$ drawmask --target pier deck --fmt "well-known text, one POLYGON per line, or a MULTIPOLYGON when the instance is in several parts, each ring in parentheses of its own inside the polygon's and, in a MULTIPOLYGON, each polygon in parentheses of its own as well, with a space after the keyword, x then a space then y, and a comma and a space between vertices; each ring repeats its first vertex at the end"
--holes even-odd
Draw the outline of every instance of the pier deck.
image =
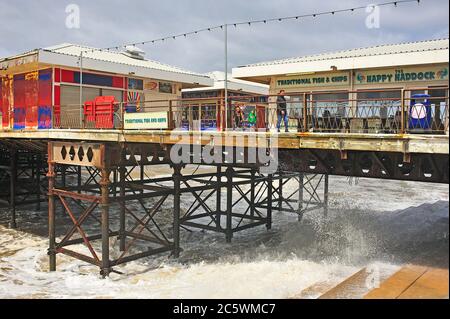
POLYGON ((275 148, 286 149, 313 149, 386 152, 449 154, 449 135, 401 134, 377 134, 335 133, 281 133, 228 131, 230 132, 166 131, 107 130, 71 129, 52 129, 46 130, 0 131, 0 139, 60 140, 99 142, 134 143, 167 144, 175 144, 188 137, 190 143, 200 141, 204 145, 209 144, 213 140, 223 146, 249 146, 249 140, 253 137, 269 140, 276 138, 278 143, 270 145, 275 148), (242 138, 244 144, 236 145, 236 138, 242 138), (227 137, 235 138, 227 140, 227 137))

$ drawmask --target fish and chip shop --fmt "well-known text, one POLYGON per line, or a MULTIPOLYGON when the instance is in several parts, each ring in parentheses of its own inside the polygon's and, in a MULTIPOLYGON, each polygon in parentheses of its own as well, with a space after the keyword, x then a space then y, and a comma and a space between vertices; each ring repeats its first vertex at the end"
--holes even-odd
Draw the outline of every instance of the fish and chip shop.
MULTIPOLYGON (((448 125, 449 39, 440 39, 355 49, 332 53, 328 53, 255 64, 234 68, 233 77, 270 85, 271 104, 268 108, 276 109, 276 95, 283 91, 286 99, 289 117, 289 130, 296 131, 303 122, 303 108, 308 108, 309 121, 315 122, 314 130, 348 130, 356 132, 380 132, 394 130, 397 124, 402 102, 406 105, 415 103, 429 107, 417 113, 413 106, 409 111, 414 115, 420 114, 429 116, 431 122, 425 123, 423 128, 436 132, 443 132, 448 125)), ((273 129, 277 120, 274 114, 271 121, 273 129)))

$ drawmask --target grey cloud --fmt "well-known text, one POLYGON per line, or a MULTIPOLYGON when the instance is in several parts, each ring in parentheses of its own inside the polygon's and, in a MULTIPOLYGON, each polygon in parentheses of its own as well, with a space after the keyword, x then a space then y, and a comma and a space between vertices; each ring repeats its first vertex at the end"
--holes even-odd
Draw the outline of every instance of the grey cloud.
MULTIPOLYGON (((6 56, 36 48, 64 42, 71 42, 99 47, 152 39, 225 23, 317 12, 370 4, 379 1, 325 1, 309 0, 301 1, 289 0, 269 1, 257 0, 247 1, 237 0, 221 1, 203 0, 177 1, 173 0, 157 1, 131 0, 126 1, 48 0, 34 1, 30 0, 14 1, 0 0, 0 56, 6 56), (79 4, 81 11, 81 29, 77 30, 65 28, 65 7, 71 3, 79 4)), ((447 0, 422 0, 420 6, 410 4, 381 8, 381 29, 367 29, 364 23, 366 16, 365 12, 346 13, 281 23, 277 22, 265 25, 229 27, 229 67, 261 61, 365 46, 448 36, 448 10, 449 4, 447 0)), ((223 32, 217 31, 177 40, 143 47, 149 58, 201 72, 224 68, 223 32)))

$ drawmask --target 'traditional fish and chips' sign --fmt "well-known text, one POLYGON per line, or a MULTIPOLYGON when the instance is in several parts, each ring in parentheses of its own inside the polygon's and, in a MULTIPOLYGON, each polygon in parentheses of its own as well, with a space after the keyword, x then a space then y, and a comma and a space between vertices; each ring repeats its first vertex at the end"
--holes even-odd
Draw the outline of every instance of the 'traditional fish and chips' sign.
POLYGON ((325 86, 346 85, 350 85, 350 78, 348 72, 338 72, 340 73, 335 73, 323 75, 319 75, 315 74, 311 75, 306 75, 290 76, 286 77, 278 78, 275 83, 277 87, 306 87, 325 86))
POLYGON ((168 112, 148 112, 142 113, 139 112, 135 113, 124 113, 124 129, 135 130, 151 130, 168 129, 169 127, 168 112))

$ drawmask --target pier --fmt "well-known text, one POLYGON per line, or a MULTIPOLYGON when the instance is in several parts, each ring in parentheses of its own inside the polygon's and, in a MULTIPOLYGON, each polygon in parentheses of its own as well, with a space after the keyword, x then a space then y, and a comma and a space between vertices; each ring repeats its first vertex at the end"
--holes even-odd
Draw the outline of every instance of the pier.
POLYGON ((3 201, 10 207, 10 227, 16 227, 16 206, 34 204, 39 209, 48 196, 49 254, 50 270, 55 271, 59 254, 64 254, 97 266, 103 276, 108 276, 116 266, 138 259, 164 253, 177 258, 182 252, 181 231, 195 228, 224 234, 225 241, 230 242, 235 233, 254 227, 271 228, 274 211, 285 211, 298 215, 299 220, 310 210, 321 209, 326 215, 328 207, 328 181, 333 175, 442 183, 448 183, 448 136, 444 131, 439 134, 418 134, 405 132, 387 133, 317 132, 313 130, 279 133, 268 130, 260 131, 228 129, 214 132, 176 130, 155 130, 97 129, 90 128, 68 129, 59 128, 43 130, 2 130, 0 134, 3 201), (62 238, 56 237, 57 209, 62 209, 73 223, 62 238), (164 227, 161 218, 162 208, 167 201, 173 202, 171 228, 164 227), (148 167, 164 167, 171 172, 171 176, 151 178, 144 173, 148 167), (207 172, 184 174, 184 166, 192 164, 209 167, 207 172), (293 194, 282 190, 287 183, 296 183, 297 187, 293 194), (95 222, 97 233, 86 233, 84 225, 95 222), (249 207, 243 212, 237 212, 232 209, 240 202, 249 207), (110 223, 112 211, 119 212, 117 226, 110 223), (187 149, 188 156, 175 160, 174 154, 187 149), (86 251, 72 249, 82 243, 86 251), (113 258, 110 251, 115 249, 121 252, 113 258), (275 170, 268 170, 271 161, 276 163, 275 170), (205 154, 212 156, 216 161, 209 161, 205 154), (182 216, 181 205, 188 207, 182 216), (136 250, 143 245, 147 248, 141 252, 136 250))

